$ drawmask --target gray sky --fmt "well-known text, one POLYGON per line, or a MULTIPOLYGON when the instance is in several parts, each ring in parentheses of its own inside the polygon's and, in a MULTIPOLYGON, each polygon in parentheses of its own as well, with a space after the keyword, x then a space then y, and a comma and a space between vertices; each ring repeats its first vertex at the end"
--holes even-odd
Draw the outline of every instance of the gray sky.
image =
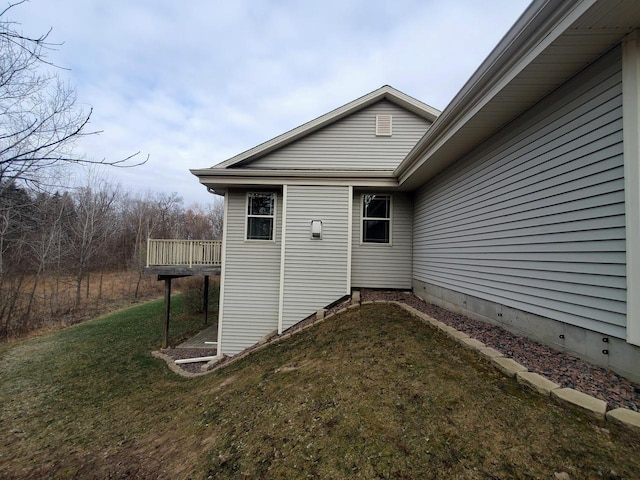
POLYGON ((32 0, 13 9, 10 18, 19 22, 24 33, 38 35, 53 27, 50 40, 64 43, 49 59, 70 71, 62 72, 77 89, 79 104, 94 108, 91 129, 104 131, 101 135, 83 140, 77 149, 92 158, 119 159, 137 151, 151 155, 147 165, 127 170, 110 169, 110 176, 128 190, 177 192, 187 203, 211 201, 211 196, 187 169, 209 167, 387 84, 442 110, 527 6, 526 0, 341 0, 306 1, 186 0, 32 0))

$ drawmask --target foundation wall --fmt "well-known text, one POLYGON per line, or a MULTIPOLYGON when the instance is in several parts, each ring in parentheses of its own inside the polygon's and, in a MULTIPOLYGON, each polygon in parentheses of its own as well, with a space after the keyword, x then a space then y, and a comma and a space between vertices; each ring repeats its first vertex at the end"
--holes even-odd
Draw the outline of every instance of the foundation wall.
POLYGON ((521 335, 596 364, 606 367, 635 382, 640 382, 640 348, 620 339, 506 306, 466 294, 413 279, 413 293, 424 300, 468 317, 498 325, 517 335, 521 335))

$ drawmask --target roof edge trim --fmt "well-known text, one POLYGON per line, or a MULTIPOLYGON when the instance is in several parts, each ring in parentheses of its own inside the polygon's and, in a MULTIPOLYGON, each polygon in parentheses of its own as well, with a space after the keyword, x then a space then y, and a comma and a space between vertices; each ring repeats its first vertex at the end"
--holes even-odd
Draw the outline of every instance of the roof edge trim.
POLYGON ((415 171, 428 160, 431 154, 445 144, 451 135, 461 128, 516 75, 537 56, 542 48, 550 43, 567 28, 567 26, 594 4, 597 0, 574 0, 560 5, 552 0, 535 0, 525 11, 460 90, 439 117, 398 166, 394 172, 398 177, 401 184, 408 180, 415 171))
POLYGON ((429 121, 434 122, 440 114, 440 111, 388 85, 384 86, 312 120, 252 148, 216 165, 212 168, 221 169, 244 163, 251 159, 263 156, 275 150, 291 143, 345 117, 379 101, 386 99, 429 121))

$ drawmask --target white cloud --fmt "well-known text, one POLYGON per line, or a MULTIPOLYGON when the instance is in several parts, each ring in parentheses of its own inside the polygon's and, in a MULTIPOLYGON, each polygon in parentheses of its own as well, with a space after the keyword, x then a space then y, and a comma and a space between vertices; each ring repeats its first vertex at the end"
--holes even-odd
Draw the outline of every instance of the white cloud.
POLYGON ((187 169, 210 166, 382 86, 387 83, 435 107, 444 107, 527 5, 524 0, 505 0, 492 2, 429 0, 368 1, 329 0, 322 2, 266 1, 193 1, 187 2, 140 0, 131 3, 123 0, 58 1, 34 0, 15 8, 13 17, 22 22, 25 33, 38 34, 53 26, 52 40, 66 42, 50 59, 72 71, 63 74, 77 86, 79 101, 94 108, 91 127, 105 132, 77 146, 93 158, 119 159, 139 150, 152 156, 146 165, 130 170, 114 170, 112 175, 128 189, 176 191, 188 201, 206 201, 211 198, 187 169))

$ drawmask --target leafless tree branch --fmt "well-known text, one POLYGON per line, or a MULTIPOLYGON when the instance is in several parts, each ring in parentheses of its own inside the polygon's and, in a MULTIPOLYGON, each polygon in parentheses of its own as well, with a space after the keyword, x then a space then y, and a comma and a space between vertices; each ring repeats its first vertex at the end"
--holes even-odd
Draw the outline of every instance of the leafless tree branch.
POLYGON ((66 164, 97 164, 128 168, 145 164, 149 157, 139 160, 139 152, 117 160, 95 159, 76 153, 74 146, 81 138, 102 133, 88 129, 94 109, 84 110, 77 105, 75 90, 61 81, 58 76, 46 68, 52 66, 60 68, 47 59, 47 53, 62 45, 48 41, 51 30, 40 36, 28 36, 17 30, 18 24, 6 18, 13 8, 23 4, 26 0, 10 3, 0 14, 0 196, 4 186, 18 182, 36 185, 43 170, 66 164))

